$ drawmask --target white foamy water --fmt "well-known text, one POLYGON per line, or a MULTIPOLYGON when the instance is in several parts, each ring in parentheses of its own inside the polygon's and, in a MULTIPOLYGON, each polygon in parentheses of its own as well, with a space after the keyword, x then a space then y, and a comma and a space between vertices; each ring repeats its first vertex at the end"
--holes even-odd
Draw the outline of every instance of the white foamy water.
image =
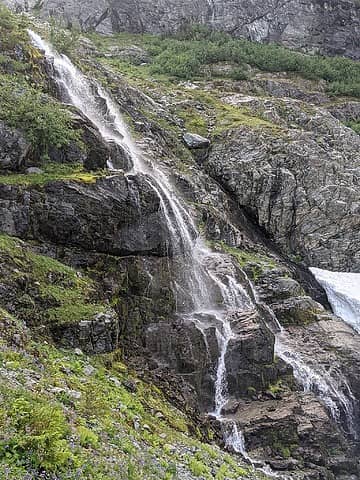
POLYGON ((360 273, 353 273, 335 272, 324 270, 317 268, 311 268, 312 273, 325 290, 329 301, 333 309, 334 313, 340 317, 354 328, 360 334, 360 273))

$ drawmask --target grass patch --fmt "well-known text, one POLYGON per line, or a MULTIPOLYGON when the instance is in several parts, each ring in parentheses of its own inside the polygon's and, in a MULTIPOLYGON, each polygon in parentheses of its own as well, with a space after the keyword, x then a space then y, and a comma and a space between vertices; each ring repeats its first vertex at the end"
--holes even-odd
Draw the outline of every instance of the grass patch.
POLYGON ((277 266, 276 262, 271 258, 265 255, 254 252, 242 250, 238 248, 229 246, 223 242, 216 242, 213 246, 222 250, 223 252, 233 256, 242 269, 243 267, 251 273, 252 280, 256 281, 263 272, 267 270, 276 268, 277 266))
POLYGON ((0 253, 3 260, 8 262, 16 268, 15 272, 4 281, 10 285, 16 286, 18 279, 26 278, 27 284, 27 290, 18 293, 17 301, 20 317, 30 324, 42 322, 46 324, 51 323, 61 324, 68 323, 76 323, 82 320, 89 320, 97 314, 106 310, 104 306, 96 302, 95 285, 88 277, 81 276, 74 270, 49 257, 37 254, 28 249, 25 244, 5 235, 0 235, 0 253))
POLYGON ((97 179, 106 174, 104 171, 94 172, 86 172, 81 164, 63 164, 49 163, 41 167, 44 173, 22 174, 18 174, 0 175, 0 184, 17 185, 43 185, 50 182, 58 180, 70 180, 90 184, 95 183, 97 179))

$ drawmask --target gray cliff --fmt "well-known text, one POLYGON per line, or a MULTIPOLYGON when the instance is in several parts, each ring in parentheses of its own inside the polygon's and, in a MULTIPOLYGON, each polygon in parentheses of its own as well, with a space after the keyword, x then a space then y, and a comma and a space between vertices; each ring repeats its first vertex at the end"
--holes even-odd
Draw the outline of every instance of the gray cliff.
POLYGON ((167 32, 175 32, 185 24, 192 23, 201 23, 216 29, 227 32, 234 36, 262 42, 274 42, 311 53, 316 52, 333 55, 342 55, 357 59, 360 59, 360 4, 355 0, 282 0, 266 0, 262 3, 258 0, 155 0, 44 0, 40 1, 30 0, 4 0, 6 4, 18 10, 24 9, 33 10, 43 17, 54 16, 62 19, 66 26, 77 25, 86 30, 94 29, 105 34, 127 31, 137 33, 148 32, 157 34, 167 32))

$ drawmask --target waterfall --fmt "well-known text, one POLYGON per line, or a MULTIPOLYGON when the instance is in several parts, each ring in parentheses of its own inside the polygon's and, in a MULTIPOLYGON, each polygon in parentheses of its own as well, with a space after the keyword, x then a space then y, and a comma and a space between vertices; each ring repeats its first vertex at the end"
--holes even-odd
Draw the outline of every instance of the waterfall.
POLYGON ((340 317, 354 328, 360 334, 360 273, 347 273, 326 271, 318 268, 311 268, 311 270, 318 282, 322 285, 326 292, 329 302, 333 309, 334 313, 340 317))
MULTIPOLYGON (((177 296, 178 313, 186 320, 191 320, 204 336, 204 327, 215 326, 219 352, 216 370, 214 408, 213 415, 220 420, 222 410, 228 399, 226 373, 226 354, 228 345, 233 336, 228 314, 233 311, 254 308, 249 296, 235 279, 236 271, 227 255, 216 253, 208 249, 198 233, 196 226, 188 210, 181 201, 165 173, 152 163, 135 144, 127 129, 118 106, 103 88, 95 82, 90 82, 72 63, 65 55, 60 55, 36 33, 28 31, 35 46, 44 51, 46 57, 52 61, 55 73, 55 80, 65 100, 77 107, 99 130, 104 138, 121 146, 130 154, 133 164, 131 175, 139 173, 147 175, 147 181, 159 198, 162 211, 167 224, 170 240, 170 247, 175 256, 181 256, 182 268, 174 282, 174 289, 177 296)), ((236 429, 232 437, 235 450, 245 455, 245 449, 242 434, 236 429)))
MULTIPOLYGON (((177 301, 177 312, 186 321, 191 321, 202 334, 207 346, 206 330, 209 326, 215 327, 219 353, 216 368, 214 385, 215 389, 213 415, 222 422, 222 411, 228 400, 228 392, 226 368, 226 355, 229 343, 234 336, 230 321, 230 313, 237 310, 252 309, 260 302, 249 279, 250 296, 236 280, 237 271, 227 255, 211 251, 200 236, 191 215, 173 187, 167 175, 145 155, 134 142, 129 133, 118 106, 107 92, 97 83, 89 80, 78 70, 66 56, 60 55, 36 34, 30 31, 30 35, 34 44, 53 62, 55 79, 65 100, 76 107, 97 127, 104 138, 121 146, 131 156, 133 167, 128 176, 130 182, 133 174, 145 174, 149 184, 159 198, 161 208, 166 221, 170 240, 170 247, 174 257, 181 258, 182 268, 174 275, 173 286, 177 301)), ((276 342, 278 355, 293 366, 295 374, 304 385, 305 390, 310 389, 319 395, 333 410, 336 417, 336 403, 334 399, 341 393, 328 384, 323 388, 321 375, 317 376, 309 373, 294 352, 283 340, 283 333, 279 333, 276 342)), ((225 437, 227 445, 247 458, 243 434, 234 422, 225 437)), ((266 306, 272 324, 277 332, 282 330, 276 318, 266 306)), ((109 168, 113 169, 110 161, 109 168)))

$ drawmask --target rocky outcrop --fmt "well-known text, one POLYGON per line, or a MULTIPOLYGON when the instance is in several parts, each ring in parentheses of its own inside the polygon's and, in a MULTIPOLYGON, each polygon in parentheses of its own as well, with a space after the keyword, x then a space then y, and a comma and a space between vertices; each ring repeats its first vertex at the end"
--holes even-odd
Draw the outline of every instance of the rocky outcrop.
POLYGON ((0 121, 0 172, 10 172, 19 171, 24 168, 31 149, 30 143, 29 143, 21 132, 10 128, 0 121))
POLYGON ((72 127, 79 132, 79 142, 73 141, 59 148, 55 146, 51 146, 48 153, 51 162, 60 163, 79 163, 83 164, 85 169, 90 171, 93 170, 106 169, 110 166, 113 168, 127 171, 131 169, 132 163, 130 155, 125 149, 114 143, 106 141, 102 136, 98 129, 83 114, 73 107, 70 112, 72 127))
POLYGON ((30 187, 25 190, 20 186, 12 185, 0 185, 0 231, 26 239, 32 239, 64 245, 81 247, 85 249, 108 253, 115 255, 146 254, 164 255, 167 251, 167 227, 161 212, 158 197, 144 176, 127 177, 119 175, 97 180, 94 184, 61 181, 49 183, 42 187, 30 187))
POLYGON ((226 97, 226 101, 241 108, 247 106, 274 123, 274 127, 253 129, 244 126, 225 133, 214 145, 204 167, 233 197, 236 201, 282 248, 286 253, 299 256, 309 265, 336 270, 360 271, 360 215, 358 199, 358 177, 360 166, 359 148, 360 138, 351 130, 343 126, 333 117, 323 110, 291 100, 261 100, 237 95, 226 97), (285 130, 277 130, 276 125, 281 126, 285 130))
POLYGON ((216 0, 198 0, 197 2, 177 0, 166 1, 160 0, 154 2, 150 0, 103 0, 99 1, 90 0, 79 2, 72 0, 45 0, 40 3, 34 0, 5 0, 6 4, 18 9, 36 7, 44 17, 55 16, 62 19, 66 25, 77 25, 86 30, 94 29, 106 34, 124 31, 160 33, 177 31, 187 23, 201 23, 220 30, 228 32, 235 36, 248 38, 255 41, 280 43, 291 48, 302 49, 308 52, 317 52, 335 55, 345 55, 356 59, 360 58, 359 38, 360 24, 360 6, 356 0, 332 0, 326 3, 320 0, 307 0, 303 2, 296 0, 288 0, 284 2, 249 0, 226 1, 216 0))
POLYGON ((329 420, 328 414, 322 404, 311 395, 285 392, 277 399, 257 401, 240 405, 236 413, 227 418, 231 421, 235 421, 244 432, 247 448, 253 457, 264 459, 274 470, 286 472, 286 478, 307 479, 313 479, 322 478, 328 480, 333 480, 343 478, 358 478, 359 468, 357 464, 349 459, 352 450, 343 434, 336 430, 329 420), (341 475, 356 475, 352 477, 342 476, 341 475))
POLYGON ((58 345, 68 348, 79 348, 84 352, 90 354, 95 354, 111 352, 117 349, 119 345, 119 323, 117 315, 114 311, 109 309, 107 312, 98 312, 93 318, 80 321, 73 324, 59 324, 51 327, 51 332, 58 345))

